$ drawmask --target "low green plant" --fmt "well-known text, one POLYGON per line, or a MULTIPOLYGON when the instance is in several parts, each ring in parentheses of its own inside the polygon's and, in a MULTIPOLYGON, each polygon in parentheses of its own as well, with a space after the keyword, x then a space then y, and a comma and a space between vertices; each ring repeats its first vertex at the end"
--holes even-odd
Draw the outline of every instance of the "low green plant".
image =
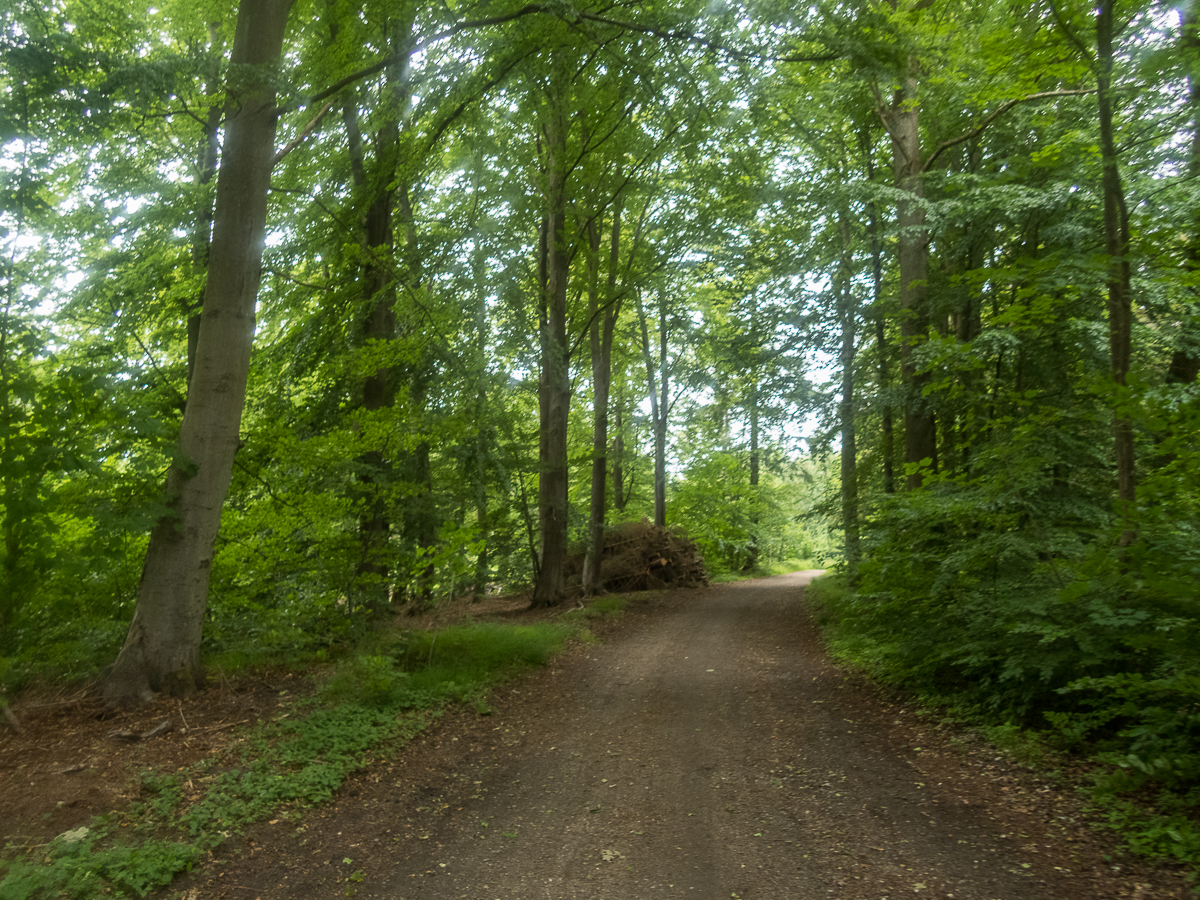
POLYGON ((1200 826, 1188 812, 1148 808, 1116 795, 1109 794, 1101 789, 1094 792, 1095 811, 1099 812, 1105 827, 1115 832, 1130 851, 1145 857, 1170 860, 1191 868, 1193 880, 1196 872, 1200 870, 1200 826))
POLYGON ((101 819, 94 819, 85 838, 69 842, 59 837, 48 846, 9 864, 8 874, 0 884, 0 896, 5 900, 32 900, 43 897, 93 898, 111 894, 143 897, 152 890, 167 884, 180 872, 188 871, 204 855, 202 847, 186 842, 146 838, 135 843, 108 841, 112 829, 101 819))
POLYGON ((1042 768, 1048 760, 1045 739, 1037 733, 1012 723, 984 725, 979 729, 984 737, 998 749, 1004 752, 1015 761, 1031 768, 1042 768))
POLYGON ((563 612, 559 617, 561 621, 574 623, 606 616, 614 617, 620 615, 629 605, 629 601, 618 595, 594 598, 588 605, 574 608, 563 612))
POLYGON ((437 699, 465 700, 526 668, 543 665, 562 648, 573 630, 567 623, 549 623, 521 626, 508 626, 492 623, 473 623, 429 632, 414 633, 393 651, 398 668, 408 674, 406 689, 416 692, 424 692, 437 699))
MULTIPOLYGON (((56 896, 84 900, 108 894, 140 896, 165 885, 236 831, 286 810, 327 802, 348 776, 386 745, 413 738, 433 721, 447 702, 466 702, 486 714, 489 688, 526 668, 541 665, 561 649, 574 630, 562 622, 522 626, 477 623, 434 631, 404 634, 384 650, 345 657, 311 700, 297 700, 287 713, 250 731, 230 757, 199 762, 191 771, 163 774, 145 772, 139 781, 145 798, 123 812, 120 833, 112 825, 115 815, 94 819, 79 840, 59 839, 6 863, 7 873, 0 883, 0 900, 39 900, 56 896), (191 802, 184 800, 182 783, 206 784, 204 795, 191 802)), ((614 613, 620 604, 611 601, 604 609, 614 613)))
POLYGON ((592 601, 591 608, 595 609, 604 614, 613 616, 618 615, 628 608, 629 602, 626 598, 619 596, 608 596, 604 597, 599 597, 592 601))

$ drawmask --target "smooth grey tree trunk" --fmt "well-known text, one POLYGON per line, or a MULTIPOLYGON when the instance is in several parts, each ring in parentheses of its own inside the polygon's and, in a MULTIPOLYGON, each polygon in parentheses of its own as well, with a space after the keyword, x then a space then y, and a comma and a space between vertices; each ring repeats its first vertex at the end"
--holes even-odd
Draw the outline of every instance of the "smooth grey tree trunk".
POLYGON ((643 358, 647 374, 647 391, 650 404, 654 444, 654 525, 665 528, 666 511, 665 488, 666 481, 665 466, 665 452, 669 407, 669 371, 666 323, 666 301, 660 296, 659 313, 659 371, 656 375, 654 362, 650 349, 648 329, 644 307, 638 292, 638 312, 642 343, 643 358))
MULTIPOLYGON (((205 92, 211 104, 204 120, 196 157, 197 183, 203 190, 216 176, 219 159, 219 130, 224 108, 215 100, 220 90, 220 63, 217 44, 219 37, 218 23, 209 23, 209 36, 210 41, 207 77, 205 92)), ((202 190, 197 209, 192 240, 192 258, 193 272, 203 278, 207 271, 211 247, 214 202, 208 191, 202 190)), ((201 288, 194 300, 185 304, 185 314, 187 318, 187 381, 190 385, 194 369, 205 290, 201 288)))
POLYGON ((593 423, 593 456, 590 507, 589 537, 581 584, 585 595, 592 595, 599 589, 600 571, 605 539, 607 495, 608 410, 611 382, 611 365, 613 338, 620 311, 620 301, 615 295, 621 231, 621 204, 619 196, 614 202, 604 310, 599 310, 597 298, 600 237, 598 227, 589 236, 590 247, 591 331, 592 372, 594 400, 593 423))
MULTIPOLYGON (((569 351, 567 332, 567 284, 569 272, 569 253, 566 230, 568 162, 566 157, 569 122, 560 86, 552 83, 547 112, 542 124, 545 219, 542 254, 544 275, 542 280, 541 363, 539 386, 539 517, 540 543, 539 563, 532 605, 539 608, 561 602, 568 533, 568 470, 567 437, 570 400, 569 351)), ((557 70, 551 81, 566 74, 557 70)))
POLYGON ((166 492, 170 511, 153 528, 138 592, 135 612, 123 647, 104 685, 104 697, 111 704, 146 703, 158 692, 186 697, 204 683, 199 654, 215 540, 239 442, 255 321, 277 113, 274 84, 292 0, 242 0, 233 48, 224 144, 218 182, 208 276, 191 386, 180 432, 177 455, 168 470, 166 492))
MULTIPOLYGON (((1118 385, 1125 386, 1131 359, 1132 311, 1131 269, 1129 255, 1131 246, 1129 219, 1119 167, 1119 156, 1114 133, 1114 104, 1112 79, 1114 62, 1114 0, 1100 0, 1096 18, 1097 52, 1096 66, 1103 183, 1105 250, 1108 257, 1107 293, 1112 379, 1118 385)), ((1132 522, 1136 503, 1135 460, 1133 425, 1128 417, 1117 412, 1114 416, 1114 442, 1118 481, 1118 495, 1125 524, 1120 541, 1122 547, 1132 544, 1136 536, 1132 522)))
MULTIPOLYGON (((905 464, 915 465, 937 457, 935 417, 922 393, 930 377, 917 371, 914 355, 915 344, 928 336, 929 322, 926 283, 928 268, 930 239, 926 222, 916 77, 907 77, 903 89, 897 90, 891 106, 884 114, 892 137, 893 166, 896 186, 901 192, 897 207, 898 232, 897 247, 900 281, 901 374, 906 391, 904 403, 905 437, 905 464)), ((922 487, 923 477, 918 470, 907 475, 907 486, 910 490, 922 487)))
POLYGON ((859 559, 858 487, 855 416, 856 409, 854 368, 857 348, 858 309, 854 299, 852 279, 852 245, 848 210, 840 210, 839 223, 843 244, 843 252, 834 286, 837 297, 841 331, 840 365, 841 369, 841 399, 839 413, 841 437, 840 466, 841 498, 845 554, 852 576, 859 559))

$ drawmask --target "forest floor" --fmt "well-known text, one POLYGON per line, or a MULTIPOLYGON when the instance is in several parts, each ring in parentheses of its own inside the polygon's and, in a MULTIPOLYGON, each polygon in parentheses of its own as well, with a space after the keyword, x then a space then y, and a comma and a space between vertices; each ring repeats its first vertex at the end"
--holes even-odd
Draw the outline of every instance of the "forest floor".
MULTIPOLYGON (((1005 758, 984 742, 831 662, 801 597, 810 572, 691 590, 664 591, 637 599, 619 621, 594 627, 602 642, 577 642, 548 666, 496 690, 489 715, 454 707, 422 736, 351 777, 330 805, 253 827, 226 842, 207 862, 157 896, 190 900, 301 900, 348 897, 400 900, 643 900, 647 898, 766 900, 895 900, 903 896, 965 900, 1144 900, 1190 896, 1182 874, 1118 855, 1111 837, 1092 828, 1076 793, 1005 758)), ((218 684, 196 701, 143 711, 129 721, 97 720, 90 699, 67 698, 21 708, 27 731, 0 737, 0 830, 7 842, 43 841, 137 795, 135 771, 175 771, 238 740, 238 726, 270 715, 302 682, 298 675, 268 674, 218 684), (146 730, 167 716, 187 725, 160 738, 118 748, 108 736, 113 729, 146 730)), ((506 622, 548 614, 509 612, 506 622)))

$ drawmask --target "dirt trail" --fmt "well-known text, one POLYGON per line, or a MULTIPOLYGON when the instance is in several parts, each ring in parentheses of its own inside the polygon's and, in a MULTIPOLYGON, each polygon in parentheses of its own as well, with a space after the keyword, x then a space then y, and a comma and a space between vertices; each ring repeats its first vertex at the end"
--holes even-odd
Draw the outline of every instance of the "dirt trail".
POLYGON ((1155 888, 1104 863, 1085 835, 1036 794, 1037 785, 976 752, 952 748, 869 686, 853 683, 823 654, 799 595, 813 572, 686 592, 634 622, 610 642, 589 645, 507 694, 493 719, 464 715, 390 769, 369 774, 345 792, 326 820, 289 836, 265 827, 237 850, 248 851, 193 896, 391 898, 395 900, 637 900, 644 898, 779 900, 834 897, 850 900, 909 897, 1005 900, 1183 896, 1178 881, 1164 877, 1155 888))

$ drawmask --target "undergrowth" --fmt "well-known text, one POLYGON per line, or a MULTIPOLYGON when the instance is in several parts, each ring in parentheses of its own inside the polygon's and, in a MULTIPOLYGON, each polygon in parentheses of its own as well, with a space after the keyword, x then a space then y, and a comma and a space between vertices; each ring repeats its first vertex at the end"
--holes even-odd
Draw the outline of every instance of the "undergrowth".
POLYGON ((924 670, 909 663, 912 635, 869 597, 855 591, 843 571, 820 576, 806 592, 831 654, 881 682, 903 687, 925 705, 942 708, 949 719, 976 732, 1021 764, 1042 769, 1055 755, 1069 752, 1091 761, 1089 783, 1081 784, 1099 824, 1118 835, 1125 849, 1140 856, 1177 862, 1189 868, 1193 879, 1200 877, 1200 743, 1200 678, 1179 670, 1155 679, 1132 672, 1061 680, 1035 702, 1003 701, 1003 690, 1013 688, 1001 677, 972 683, 943 662, 942 668, 924 670))
MULTIPOLYGON (((342 659, 311 699, 299 700, 271 721, 250 730, 234 751, 219 759, 204 760, 186 770, 163 775, 146 772, 141 781, 142 800, 123 811, 96 817, 85 827, 59 836, 43 847, 22 848, 9 844, 1 864, 0 900, 38 900, 61 897, 85 900, 101 896, 143 896, 192 868, 206 852, 257 821, 298 816, 302 809, 327 802, 349 775, 378 756, 392 752, 427 728, 447 703, 464 702, 485 715, 490 688, 526 669, 546 664, 579 629, 568 621, 516 626, 476 622, 427 632, 389 632, 376 637, 375 646, 342 659), (183 785, 203 786, 200 796, 184 797, 183 785)), ((628 602, 619 597, 604 597, 584 609, 590 616, 618 614, 628 602)))

